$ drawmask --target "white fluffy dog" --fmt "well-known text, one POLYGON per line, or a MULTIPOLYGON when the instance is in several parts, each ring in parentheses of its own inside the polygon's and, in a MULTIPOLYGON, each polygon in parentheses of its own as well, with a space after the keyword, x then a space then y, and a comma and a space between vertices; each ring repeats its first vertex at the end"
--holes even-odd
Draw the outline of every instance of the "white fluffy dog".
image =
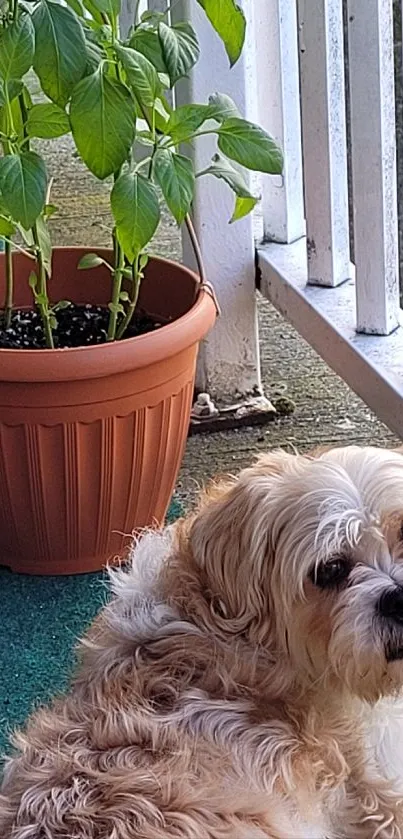
POLYGON ((80 668, 67 697, 36 713, 16 739, 17 754, 7 762, 0 800, 0 839, 323 839, 396 839, 403 837, 403 524, 403 456, 398 452, 348 446, 308 457, 278 453, 265 456, 235 479, 214 487, 193 516, 162 533, 149 533, 136 545, 130 569, 111 572, 114 596, 82 643, 80 668))

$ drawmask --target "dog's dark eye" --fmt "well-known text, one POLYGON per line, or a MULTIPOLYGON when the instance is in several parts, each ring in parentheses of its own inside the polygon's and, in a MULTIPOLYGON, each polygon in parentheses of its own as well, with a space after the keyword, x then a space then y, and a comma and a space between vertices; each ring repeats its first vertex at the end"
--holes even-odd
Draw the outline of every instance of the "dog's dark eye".
POLYGON ((323 589, 328 589, 335 588, 347 580, 352 566, 351 561, 348 557, 338 556, 322 563, 312 570, 310 577, 313 584, 323 589))

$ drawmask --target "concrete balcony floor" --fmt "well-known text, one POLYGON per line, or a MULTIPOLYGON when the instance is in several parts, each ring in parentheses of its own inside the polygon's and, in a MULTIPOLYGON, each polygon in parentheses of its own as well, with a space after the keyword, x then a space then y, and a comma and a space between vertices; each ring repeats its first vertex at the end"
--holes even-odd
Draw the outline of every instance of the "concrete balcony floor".
MULTIPOLYGON (((251 461, 258 452, 277 447, 294 448, 304 451, 321 444, 373 444, 385 446, 397 444, 396 438, 334 373, 265 300, 259 299, 259 313, 262 371, 265 393, 271 399, 279 389, 286 388, 286 394, 295 402, 296 408, 294 415, 270 424, 265 427, 195 436, 189 439, 177 489, 178 498, 187 504, 194 498, 198 487, 214 475, 237 471, 251 461)), ((77 160, 72 159, 70 141, 64 138, 52 143, 41 143, 42 150, 47 152, 50 173, 54 178, 52 200, 60 210, 51 220, 55 244, 104 245, 110 243, 107 184, 98 183, 88 175, 77 160)), ((176 224, 166 214, 154 244, 155 251, 171 258, 180 258, 180 242, 176 224)))

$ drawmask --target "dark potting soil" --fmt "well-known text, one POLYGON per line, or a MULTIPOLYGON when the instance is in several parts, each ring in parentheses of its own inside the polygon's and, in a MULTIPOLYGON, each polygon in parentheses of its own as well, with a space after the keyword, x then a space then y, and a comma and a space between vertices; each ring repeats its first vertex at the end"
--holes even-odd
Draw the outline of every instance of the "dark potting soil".
MULTIPOLYGON (((107 339, 109 312, 106 308, 89 304, 82 306, 71 304, 68 308, 62 309, 56 313, 58 327, 53 332, 55 348, 79 347, 105 343, 107 339)), ((11 325, 7 329, 5 325, 4 313, 0 313, 0 349, 44 349, 46 345, 41 317, 37 311, 15 309, 12 314, 11 325)), ((151 332, 161 327, 163 323, 155 317, 142 312, 136 312, 130 325, 124 335, 125 339, 151 332)))

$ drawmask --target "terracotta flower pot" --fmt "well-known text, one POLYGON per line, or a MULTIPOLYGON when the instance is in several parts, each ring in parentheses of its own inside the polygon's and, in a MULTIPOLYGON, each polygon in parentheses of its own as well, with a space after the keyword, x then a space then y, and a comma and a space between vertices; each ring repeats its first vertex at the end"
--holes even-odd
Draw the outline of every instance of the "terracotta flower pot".
MULTIPOLYGON (((141 289, 140 305, 161 317, 173 317, 175 321, 155 332, 111 344, 59 350, 0 350, 0 563, 16 571, 34 574, 66 574, 92 571, 124 553, 133 529, 162 523, 171 498, 186 442, 199 341, 215 322, 215 307, 210 295, 198 287, 198 277, 184 266, 162 259, 151 259, 141 289)), ((49 292, 53 300, 68 299, 76 303, 106 304, 110 298, 110 273, 104 267, 78 272, 77 263, 87 248, 55 248, 49 292)), ((14 254, 16 306, 32 305, 27 280, 33 262, 20 254, 14 254)), ((4 298, 4 256, 0 260, 0 300, 4 298)), ((103 256, 110 259, 110 252, 97 250, 103 256)))

